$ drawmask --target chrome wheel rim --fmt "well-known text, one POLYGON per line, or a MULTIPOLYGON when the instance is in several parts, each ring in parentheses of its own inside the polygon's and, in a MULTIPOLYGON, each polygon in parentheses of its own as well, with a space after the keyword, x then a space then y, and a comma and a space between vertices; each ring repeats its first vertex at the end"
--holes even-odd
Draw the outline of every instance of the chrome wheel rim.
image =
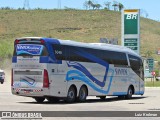
POLYGON ((80 95, 80 99, 84 99, 86 95, 85 90, 81 90, 80 95))
POLYGON ((69 91, 68 96, 71 100, 72 99, 74 98, 74 91, 69 91))

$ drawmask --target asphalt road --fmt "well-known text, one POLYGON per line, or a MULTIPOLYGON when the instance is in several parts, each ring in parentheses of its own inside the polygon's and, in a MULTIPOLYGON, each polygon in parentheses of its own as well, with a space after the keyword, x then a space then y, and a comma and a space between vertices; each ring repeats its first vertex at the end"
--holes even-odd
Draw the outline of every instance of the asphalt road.
MULTIPOLYGON (((62 101, 61 101, 57 103, 48 103, 47 99, 43 104, 40 104, 36 103, 34 99, 26 97, 16 96, 11 94, 10 82, 6 80, 4 84, 0 84, 0 111, 160 111, 160 88, 146 88, 145 93, 143 96, 133 96, 133 98, 129 100, 119 99, 116 97, 107 97, 106 100, 100 100, 99 98, 93 97, 88 97, 86 102, 84 103, 78 103, 68 104, 62 101)), ((69 119, 67 118, 60 118, 63 119, 69 119)))

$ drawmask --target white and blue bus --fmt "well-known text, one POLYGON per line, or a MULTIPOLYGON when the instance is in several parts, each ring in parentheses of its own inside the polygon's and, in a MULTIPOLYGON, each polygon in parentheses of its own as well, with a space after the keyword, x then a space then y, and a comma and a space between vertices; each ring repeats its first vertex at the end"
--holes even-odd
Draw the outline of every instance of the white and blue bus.
POLYGON ((56 102, 63 99, 70 103, 75 101, 84 102, 87 96, 97 96, 104 100, 106 96, 114 96, 123 97, 128 99, 132 97, 132 95, 144 95, 144 78, 143 63, 141 57, 131 50, 127 48, 120 46, 101 43, 84 43, 67 40, 62 40, 51 38, 28 37, 26 38, 20 38, 15 40, 14 45, 14 52, 12 60, 12 82, 11 80, 12 92, 13 94, 21 96, 32 97, 38 102, 42 102, 46 99, 50 102, 56 102))

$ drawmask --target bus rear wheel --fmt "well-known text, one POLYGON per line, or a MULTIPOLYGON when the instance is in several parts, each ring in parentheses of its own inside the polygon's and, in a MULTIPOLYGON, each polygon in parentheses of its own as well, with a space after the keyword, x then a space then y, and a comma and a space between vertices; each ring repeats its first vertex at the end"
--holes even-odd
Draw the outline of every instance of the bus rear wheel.
POLYGON ((46 99, 43 97, 35 97, 37 98, 33 98, 35 99, 37 103, 44 103, 42 102, 46 99))
POLYGON ((87 92, 87 88, 84 86, 82 86, 79 91, 78 101, 81 102, 87 101, 86 100, 86 98, 88 93, 87 92))
POLYGON ((74 87, 72 86, 71 86, 68 91, 66 102, 71 103, 73 103, 76 99, 76 91, 74 87))

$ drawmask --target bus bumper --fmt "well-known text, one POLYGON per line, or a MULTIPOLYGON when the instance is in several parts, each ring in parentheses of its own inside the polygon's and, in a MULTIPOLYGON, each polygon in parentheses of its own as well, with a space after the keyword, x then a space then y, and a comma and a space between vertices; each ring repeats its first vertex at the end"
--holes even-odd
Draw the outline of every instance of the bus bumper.
POLYGON ((45 88, 13 88, 12 86, 12 94, 21 96, 32 97, 41 97, 49 95, 49 89, 45 88))

